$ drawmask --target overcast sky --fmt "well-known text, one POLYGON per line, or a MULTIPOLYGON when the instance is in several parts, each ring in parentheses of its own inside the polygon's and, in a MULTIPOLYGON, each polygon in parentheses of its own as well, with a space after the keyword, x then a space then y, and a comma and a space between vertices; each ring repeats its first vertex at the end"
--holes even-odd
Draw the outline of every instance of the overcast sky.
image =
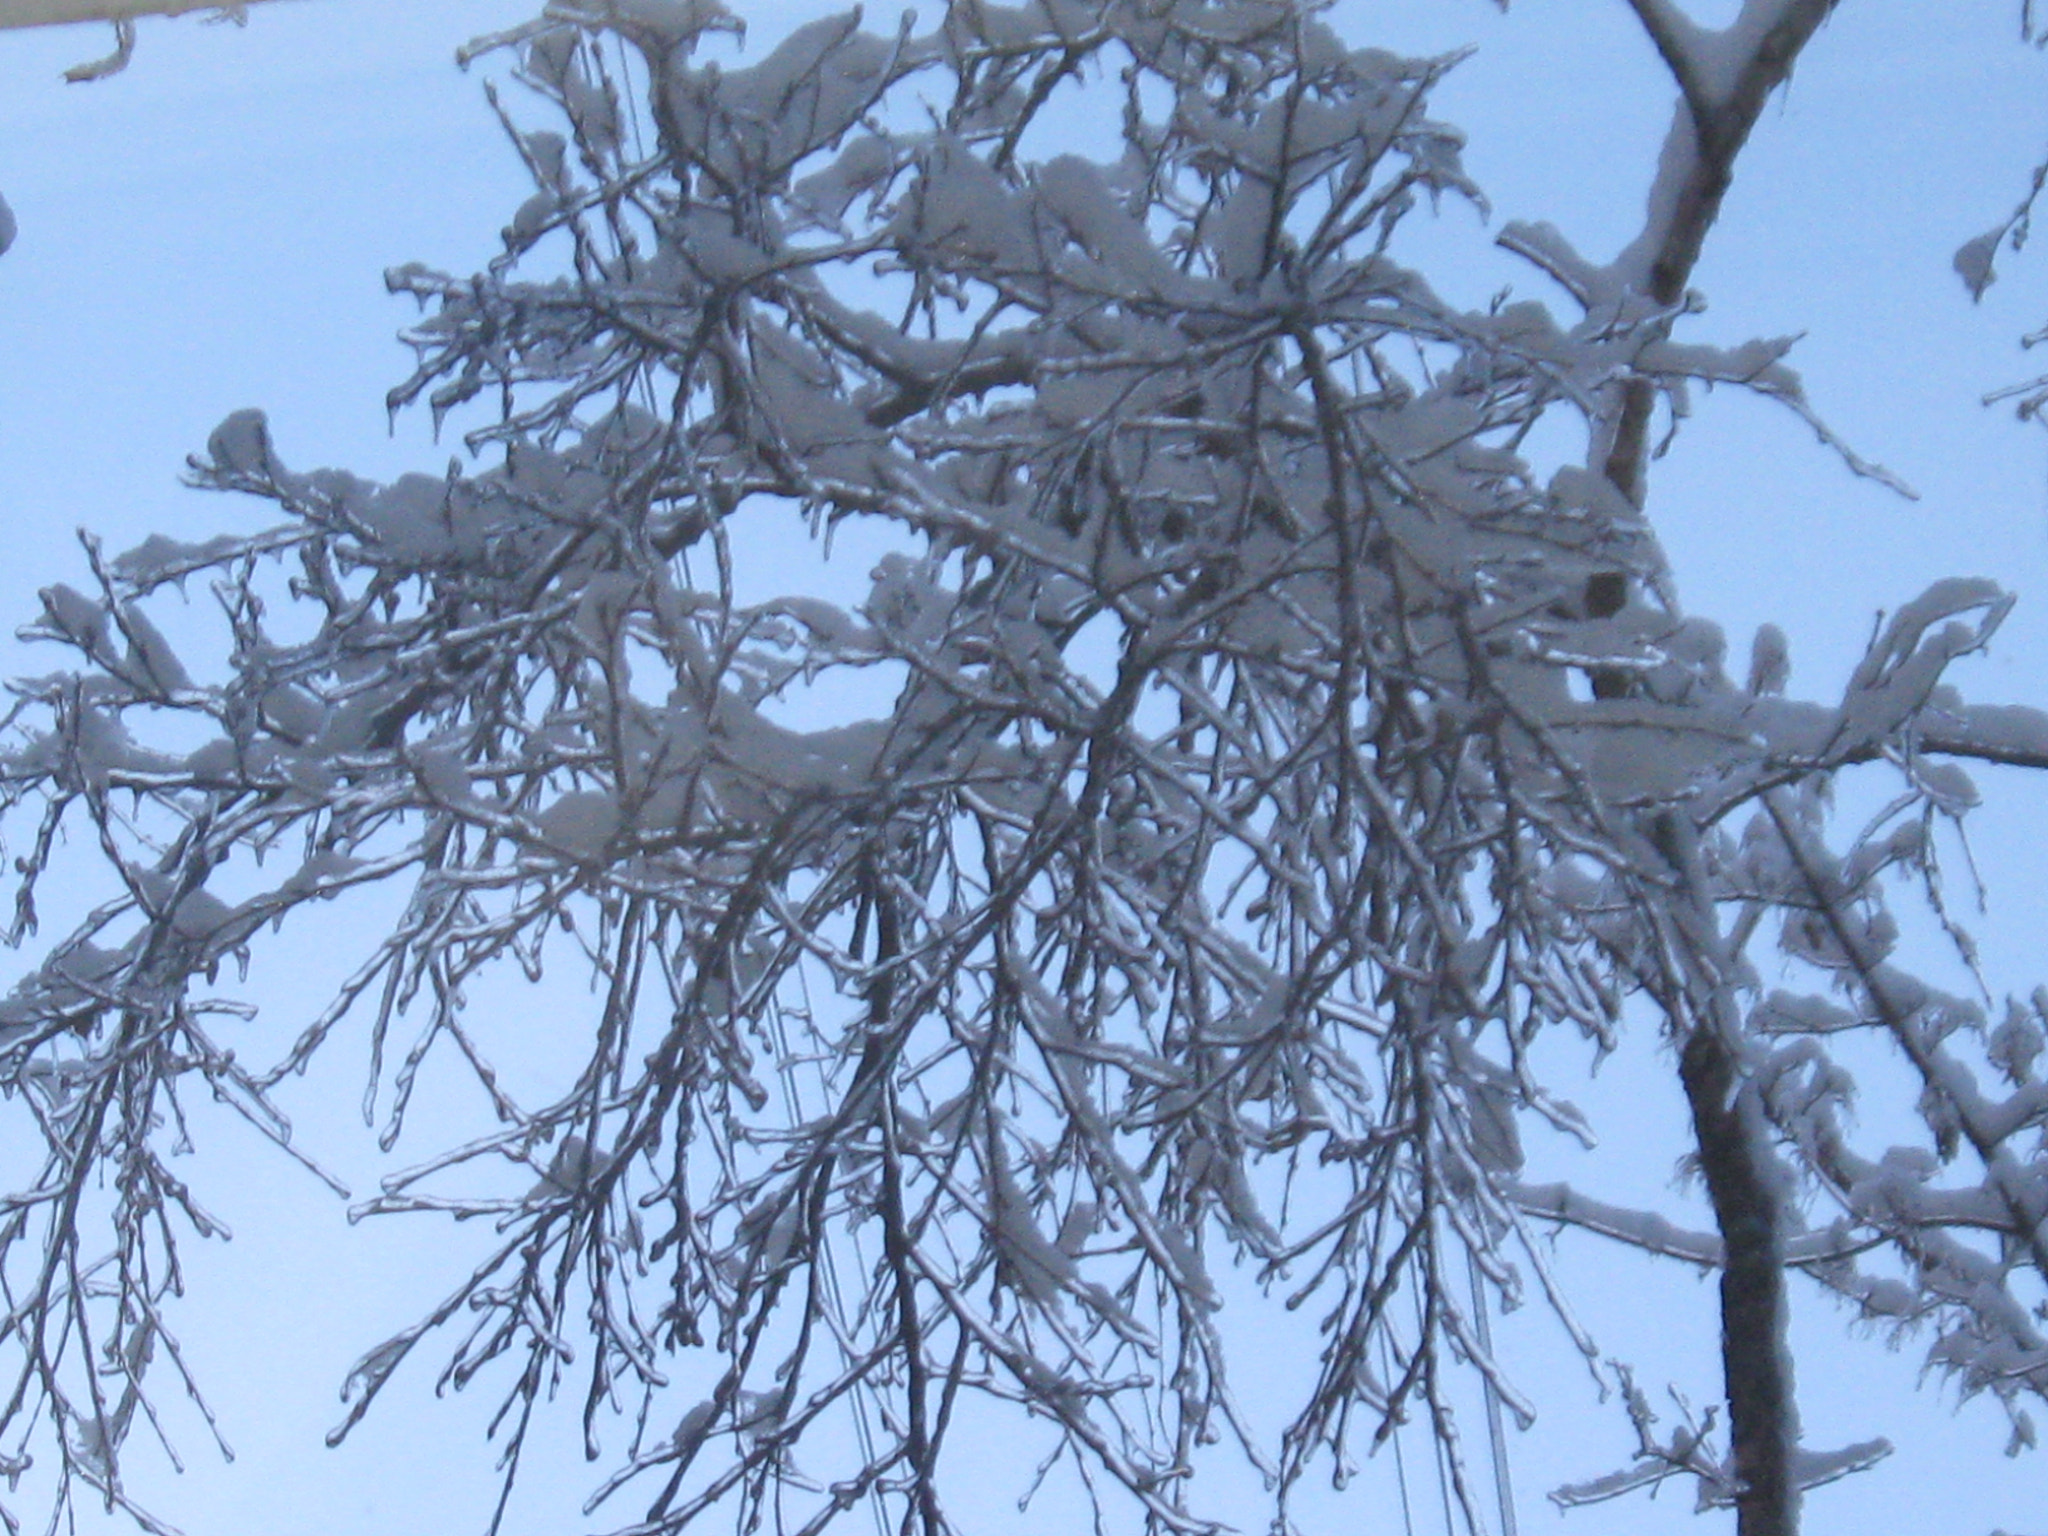
MULTIPOLYGON (((34 616, 39 585, 80 578, 79 526, 119 548, 163 529, 186 537, 249 524, 256 510, 178 488, 181 465, 231 409, 264 406, 287 463, 343 465, 378 479, 446 463, 421 421, 387 432, 383 395, 407 370, 392 334, 410 315, 382 290, 381 270, 406 259, 466 272, 488 260, 526 187, 472 76, 450 62, 463 39, 528 18, 538 0, 300 0, 256 9, 246 27, 144 22, 134 63, 118 79, 67 89, 61 70, 107 50, 106 28, 0 33, 0 183, 20 230, 0 269, 0 631, 34 616)), ((1795 689, 1838 690, 1876 615, 1943 574, 1994 575, 2023 599, 1995 653, 1962 674, 1975 698, 2048 702, 2048 438, 1977 402, 2031 368, 2015 339, 2048 321, 2048 260, 2006 257, 2006 279, 1974 307, 1948 267, 1952 251, 2011 207, 2048 135, 2048 61, 2017 43, 2018 0, 1848 0, 1759 131, 1695 281, 1712 306, 1690 334, 1720 341, 1793 333, 1814 402, 1846 439, 1920 490, 1915 504, 1852 477, 1795 421, 1728 392, 1696 400, 1696 417, 1653 477, 1651 507, 1689 609, 1724 622, 1738 663, 1757 622, 1779 621, 1792 635, 1795 689)), ((338 1454, 319 1448, 348 1362, 453 1284, 457 1249, 423 1226, 349 1229, 315 1184, 268 1165, 216 1199, 239 1236, 227 1251, 196 1251, 186 1342, 241 1457, 224 1471, 188 1422, 178 1436, 191 1473, 167 1481, 138 1440, 136 1485, 188 1532, 321 1536, 479 1529, 491 1476, 477 1405, 434 1404, 417 1376, 338 1454)), ((1436 113, 1471 132, 1468 165, 1505 218, 1549 219, 1596 259, 1632 236, 1671 94, 1620 0, 1520 0, 1505 17, 1480 0, 1346 0, 1336 19, 1353 40, 1420 52, 1479 45, 1437 96, 1436 113)), ((1912 1398, 1916 1355, 1845 1337, 1834 1307, 1800 1292, 1796 1335, 1809 1439, 1820 1447, 1887 1433, 1901 1450, 1877 1471, 1808 1499, 1810 1531, 2048 1532, 2048 1464, 2004 1461, 1999 1417, 1982 1403, 1956 1416, 1934 1388, 1912 1398)), ((1567 1260, 1597 1300, 1590 1320, 1615 1353, 1639 1351, 1703 1398, 1713 1392, 1712 1286, 1579 1244, 1567 1260)), ((1540 1497, 1556 1480, 1606 1471, 1624 1442, 1612 1421, 1560 1408, 1511 1449, 1525 1530, 1593 1536, 1727 1528, 1728 1516, 1691 1520, 1689 1489, 1559 1518, 1540 1497)), ((1978 840, 1997 905, 1981 924, 1995 984, 2029 987, 2042 968, 2042 796, 1990 777, 1978 840)), ((1614 1072, 1592 1105, 1610 1127, 1605 1160, 1574 1171, 1610 1198, 1666 1201, 1676 1144, 1655 1073, 1614 1072)), ((573 1451, 539 1468, 511 1531, 562 1530, 588 1481, 573 1451)), ((307 1125, 345 1166, 367 1168, 348 1114, 322 1110, 319 1089, 352 1106, 360 1087, 343 1071, 308 1086, 307 1125)), ((1442 290, 1478 304, 1503 282, 1546 291, 1526 269, 1450 256, 1429 274, 1442 290)), ((791 18, 830 6, 746 4, 759 48, 791 18)), ((1534 1339, 1516 1346, 1541 1400, 1564 1354, 1534 1339)), ((1015 1458, 989 1446, 991 1511, 1008 1509, 1015 1458)), ((1476 215, 1449 210, 1441 249, 1472 249, 1476 215)), ((1387 1508, 1361 1503, 1354 1530, 1399 1530, 1387 1508)), ((34 664, 8 647, 8 672, 34 664)), ((1709 23, 1734 6, 1696 6, 1709 23)))

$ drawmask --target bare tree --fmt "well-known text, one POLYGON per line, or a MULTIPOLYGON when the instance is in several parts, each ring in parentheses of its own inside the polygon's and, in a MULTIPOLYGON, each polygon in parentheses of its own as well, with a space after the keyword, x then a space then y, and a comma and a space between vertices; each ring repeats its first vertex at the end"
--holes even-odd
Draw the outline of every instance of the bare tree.
POLYGON ((2048 718, 1963 702, 1943 671, 1989 641, 2009 601, 1987 582, 1944 580, 1896 611, 1837 701, 1786 698, 1782 636, 1760 635, 1745 683, 1726 677, 1718 630, 1679 611, 1643 508, 1658 402, 1693 380, 1752 388, 1815 420, 1778 346, 1676 342, 1689 279, 1751 127, 1832 6, 1759 0, 1714 34, 1663 0, 1633 0, 1681 94, 1642 238, 1604 265, 1537 225, 1502 235, 1577 302, 1457 309, 1401 261, 1404 225, 1427 200, 1477 198, 1426 98, 1445 65, 1349 49, 1300 0, 959 2, 930 32, 818 22, 741 68, 702 57, 726 19, 706 0, 560 0, 504 48, 552 127, 492 99, 535 184, 487 273, 390 273, 421 304, 415 373, 392 397, 463 424, 481 467, 380 485, 285 466, 257 412, 231 416, 192 465, 194 483, 274 503, 271 532, 92 556, 93 589, 49 588, 37 633, 72 652, 71 670, 19 685, 4 784, 24 938, 55 872, 97 859, 108 894, 0 1008, 0 1062, 48 1150, 39 1178, 4 1204, 5 1469, 45 1446, 60 1474, 128 1507, 118 1452, 170 1374, 198 1394, 167 1317, 182 1235, 214 1224, 166 1160, 194 1092, 219 1097, 301 1159, 273 1093, 346 1028, 367 1032, 387 1151, 430 1053, 467 1064, 496 1124, 389 1177, 362 1214, 437 1211, 496 1224, 490 1256, 352 1375, 345 1434, 431 1333, 463 1320, 440 1381, 502 1392, 508 1498, 538 1403, 576 1385, 588 1436, 623 1411, 631 1440, 591 1500, 631 1493, 650 1536, 717 1510, 815 1532, 865 1502, 904 1532, 948 1532, 943 1453, 968 1403, 1038 1421, 1103 1510, 1164 1533, 1216 1530, 1197 1472, 1220 1440, 1268 1477, 1283 1530, 1295 1490, 1419 1419, 1443 1447, 1464 1521, 1485 1527, 1454 1404, 1466 1366, 1519 1417, 1534 1406, 1492 1356, 1488 1310, 1539 1293, 1641 1435, 1635 1464, 1555 1495, 1584 1502, 1680 1473, 1751 1536, 1794 1530, 1801 1490, 1877 1459, 1885 1446, 1803 1447, 1784 1332, 1788 1270, 1933 1338, 1931 1360, 2012 1411, 2048 1387, 2044 993, 1996 1018, 1901 969, 1878 877, 1902 870, 1942 908, 1938 832, 1975 802, 1959 759, 2048 766, 2048 718), (1532 1056, 1554 1034, 1597 1061, 1624 1028, 1660 1030, 1685 1091, 1714 1233, 1523 1179, 1523 1131, 1591 1132, 1532 1056), (1728 1432, 1656 1430, 1647 1397, 1576 1319, 1547 1259, 1558 1222, 1720 1272, 1728 1432), (401 913, 332 1002, 282 1049, 219 974, 287 927, 373 888, 402 890, 401 913), (568 971, 592 984, 579 1069, 535 1099, 498 1068, 520 1032, 464 1005, 498 976, 568 971), (1227 1347, 1262 1299, 1219 1278, 1225 1258, 1319 1318, 1324 1345, 1277 1434, 1233 1398, 1227 1347), (856 525, 892 539, 862 598, 754 597, 739 527, 824 537, 856 525), (1859 1142, 1838 1041, 1883 1040, 1915 1078, 1922 1142, 1859 1142), (218 603, 213 668, 183 662, 152 611, 196 584, 218 603), (1895 776, 1890 808, 1846 840, 1828 822, 1829 785, 1852 765, 1895 776), (1584 427, 1585 460, 1540 479, 1519 449, 1554 414, 1584 427), (1118 134, 1103 159, 1073 153, 1050 117, 1085 99, 1118 134), (1747 954, 1774 944, 1811 990, 1765 990, 1747 954))

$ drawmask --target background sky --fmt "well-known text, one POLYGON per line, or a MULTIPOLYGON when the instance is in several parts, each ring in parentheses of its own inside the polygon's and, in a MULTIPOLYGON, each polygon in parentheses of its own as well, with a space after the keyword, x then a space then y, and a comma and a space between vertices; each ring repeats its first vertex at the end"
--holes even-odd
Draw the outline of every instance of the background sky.
MULTIPOLYGON (((257 510, 178 488, 183 461, 231 409, 260 404, 290 465, 340 464, 375 479, 446 463, 421 420, 387 430, 383 393, 408 371, 393 334, 411 313, 382 290, 381 270, 408 259, 466 273, 488 260, 527 186, 455 45, 530 17, 538 0, 302 0, 256 8, 246 28, 145 21, 131 69, 97 86, 64 87, 61 70, 107 50, 106 28, 0 33, 0 183, 21 231, 0 269, 0 631, 35 616, 37 587, 83 576, 78 527, 121 549, 158 530, 189 538, 252 523, 257 510)), ((1953 249, 2009 210, 2048 139, 2048 62, 2018 41, 2018 0, 1846 0, 1758 131, 1694 282, 1711 304, 1688 335, 1722 341, 1795 333, 1812 400, 1842 435, 1922 493, 1913 503, 1853 477, 1795 420, 1727 390, 1706 397, 1652 480, 1651 509, 1689 609, 1724 623, 1737 669, 1760 621, 1790 633, 1796 691, 1837 691, 1879 614, 1943 574, 1992 575, 2022 597, 1993 653, 1958 674, 1973 698, 2048 704, 2048 440, 1979 397, 2034 370, 2015 338, 2048 321, 2048 261, 2004 257, 2005 279, 1974 307, 1948 266, 1953 249)), ((340 1452, 320 1448, 349 1362, 440 1296, 472 1238, 419 1218, 348 1228, 339 1203, 224 1125, 208 1147, 206 1186, 237 1240, 188 1250, 194 1289, 182 1333, 239 1456, 224 1469, 189 1415, 172 1420, 190 1472, 170 1478, 139 1439, 130 1476, 143 1499, 189 1532, 322 1536, 480 1529, 493 1482, 480 1402, 433 1403, 425 1372, 406 1377, 340 1452)), ((1420 53, 1478 45, 1435 97, 1435 114, 1469 131, 1468 167, 1505 218, 1548 219, 1597 259, 1634 235, 1671 92, 1621 0, 1520 0, 1504 15, 1480 0, 1344 0, 1334 20, 1351 40, 1420 53)), ((2048 1533, 2048 1463, 2004 1460, 1999 1415, 1914 1386, 1918 1350, 1851 1336, 1833 1304, 1801 1290, 1794 1325, 1809 1443, 1822 1448, 1886 1433, 1900 1451, 1876 1470, 1808 1497, 1810 1532, 2048 1533)), ((1510 1448, 1523 1530, 1590 1536, 1726 1529, 1725 1514, 1693 1520, 1689 1488, 1561 1516, 1540 1497, 1555 1482, 1609 1470, 1626 1452, 1615 1417, 1574 1406, 1583 1376, 1538 1323, 1504 1336, 1545 1417, 1510 1448)), ((1706 1400, 1715 1388, 1712 1284, 1587 1241, 1560 1249, 1603 1345, 1706 1400)), ((2015 775, 1979 774, 1989 802, 1975 826, 1993 906, 1977 923, 1995 992, 2043 976, 2044 796, 2015 775)), ((1683 1106, 1647 1044, 1582 1096, 1608 1139, 1600 1154, 1555 1166, 1605 1198, 1686 1205, 1670 1184, 1683 1106)), ((1506 282, 1541 296, 1545 281, 1506 258, 1485 259, 1476 214, 1448 208, 1440 232, 1409 247, 1442 292, 1477 305, 1506 282)), ((302 1086, 301 1131, 363 1191, 372 1181, 354 1057, 302 1086)), ((588 1471, 568 1445, 536 1466, 508 1530, 574 1530, 588 1471)), ((960 1481, 987 1492, 984 1529, 1016 1523, 1014 1450, 969 1446, 960 1481)), ((1352 1531, 1400 1530, 1383 1477, 1329 1508, 1352 1531)), ((320 1004, 321 955, 270 1000, 284 1033, 320 1004)), ((792 20, 834 7, 763 0, 741 6, 762 48, 792 20)), ((13 646, 0 652, 10 675, 38 664, 13 646)), ((1710 25, 1735 6, 1695 4, 1710 25)))

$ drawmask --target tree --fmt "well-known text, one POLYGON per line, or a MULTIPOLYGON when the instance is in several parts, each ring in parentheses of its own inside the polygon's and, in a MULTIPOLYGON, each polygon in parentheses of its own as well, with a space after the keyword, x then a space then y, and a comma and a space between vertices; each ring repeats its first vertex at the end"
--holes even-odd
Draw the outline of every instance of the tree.
POLYGON ((1993 1017, 1900 969, 1879 876, 1908 872, 1941 914, 1941 831, 1975 799, 1958 761, 2048 762, 2048 720, 1962 702, 1941 674, 1993 632, 2008 600, 1985 583, 1943 581, 1896 612, 1837 704, 1786 699, 1781 637, 1761 635, 1745 685, 1726 679, 1713 627, 1679 613, 1643 506, 1654 418, 1689 381, 1753 388, 1811 416, 1779 347, 1674 341, 1690 274, 1751 125, 1831 7, 1756 0, 1720 35, 1639 0, 1682 96, 1643 239, 1603 266, 1537 226, 1504 237, 1575 299, 1567 321, 1528 301, 1460 312, 1399 259, 1419 199, 1477 197, 1426 97, 1446 65, 1350 51, 1298 3, 958 6, 930 33, 810 26, 746 69, 692 62, 721 20, 714 6, 621 1, 564 8, 502 39, 556 127, 507 126, 536 184, 486 274, 393 273, 422 304, 418 371, 393 397, 460 422, 487 467, 379 486, 286 467, 254 412, 223 422, 193 478, 277 505, 273 532, 94 558, 94 592, 49 588, 40 627, 73 669, 23 686, 5 776, 25 937, 47 877, 96 856, 110 892, 4 1006, 9 1082, 49 1147, 43 1178, 8 1207, 9 1446, 126 1503, 117 1453, 169 1368, 190 1387, 167 1315, 181 1230, 212 1223, 168 1161, 185 1095, 219 1094, 299 1157, 272 1092, 360 1015, 379 1061, 394 1028, 415 1031, 400 1066, 370 1083, 391 1147, 430 1052, 469 1062, 498 1126, 393 1176, 366 1214, 432 1209, 494 1224, 500 1245, 419 1324, 363 1356, 348 1425, 438 1325, 471 1316, 442 1380, 496 1373, 513 1476, 537 1402, 574 1381, 590 1433, 625 1398, 633 1439, 600 1493, 635 1487, 657 1531, 723 1505, 816 1529, 868 1498, 906 1529, 945 1530, 943 1447, 977 1407, 1037 1417, 1081 1477, 1161 1530, 1210 1529, 1198 1478, 1222 1438, 1271 1477, 1282 1519, 1298 1484, 1418 1417, 1445 1446, 1467 1521, 1486 1518, 1458 1451, 1457 1364, 1522 1413, 1484 1332, 1495 1303, 1541 1290, 1639 1425, 1640 1460, 1568 1500, 1683 1473, 1751 1533, 1792 1529, 1800 1489, 1883 1453, 1801 1447, 1783 1335, 1787 1268, 1934 1338, 1932 1360, 2013 1410, 2043 1385, 2040 1004, 1993 1017), (1688 1096, 1714 1234, 1520 1180, 1524 1132, 1589 1130, 1539 1067, 1562 1036, 1596 1059, 1624 1028, 1660 1030, 1688 1096), (1648 1398, 1578 1325, 1549 1274, 1543 1228, 1561 1221, 1720 1271, 1729 1436, 1653 1429, 1648 1398), (280 1058, 219 977, 284 924, 390 886, 401 912, 344 991, 280 1058), (1273 1442, 1230 1393, 1224 1346, 1255 1299, 1221 1270, 1227 1255, 1320 1316, 1325 1351, 1273 1442), (494 1063, 519 1030, 464 1006, 499 976, 568 970, 595 984, 579 1069, 534 1099, 494 1063), (892 537, 862 601, 747 597, 731 529, 757 519, 892 537), (1925 1146, 1858 1139, 1842 1040, 1884 1039, 1914 1077, 1925 1146), (1860 836, 1831 842, 1830 783, 1862 766, 1896 775, 1897 800, 1860 836), (220 601, 212 672, 179 659, 168 591, 199 579, 220 601), (1089 98, 1121 131, 1109 160, 1063 153, 1046 117, 1089 98), (1538 424, 1580 422, 1584 459, 1543 479, 1519 454, 1538 424), (1776 943, 1810 990, 1766 990, 1748 955, 1776 943), (720 1362, 707 1393, 681 1381, 692 1350, 720 1362))

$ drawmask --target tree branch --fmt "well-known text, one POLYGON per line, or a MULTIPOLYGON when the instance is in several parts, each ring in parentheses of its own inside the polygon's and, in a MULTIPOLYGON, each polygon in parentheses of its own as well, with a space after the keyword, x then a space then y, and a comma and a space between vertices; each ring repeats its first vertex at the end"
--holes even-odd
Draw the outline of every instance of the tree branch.
MULTIPOLYGON (((1798 55, 1840 0, 1749 0, 1734 25, 1714 37, 1722 47, 1752 31, 1758 35, 1721 97, 1710 97, 1702 80, 1689 87, 1678 64, 1671 64, 1685 98, 1666 138, 1644 231, 1619 260, 1632 285, 1663 307, 1680 302, 1733 176, 1734 164, 1771 93, 1789 77, 1798 55)), ((1656 394, 1649 380, 1635 379, 1625 386, 1623 404, 1605 463, 1607 477, 1638 505, 1642 505, 1650 419, 1656 394)), ((1697 57, 1680 45, 1669 7, 1658 0, 1630 0, 1663 55, 1667 40, 1697 75, 1697 57), (1662 13, 1662 26, 1655 25, 1645 12, 1662 13)))
POLYGON ((1708 95, 1694 51, 1700 36, 1700 29, 1666 0, 1629 0, 1630 5, 1673 77, 1697 124, 1710 115, 1714 105, 1708 95))

